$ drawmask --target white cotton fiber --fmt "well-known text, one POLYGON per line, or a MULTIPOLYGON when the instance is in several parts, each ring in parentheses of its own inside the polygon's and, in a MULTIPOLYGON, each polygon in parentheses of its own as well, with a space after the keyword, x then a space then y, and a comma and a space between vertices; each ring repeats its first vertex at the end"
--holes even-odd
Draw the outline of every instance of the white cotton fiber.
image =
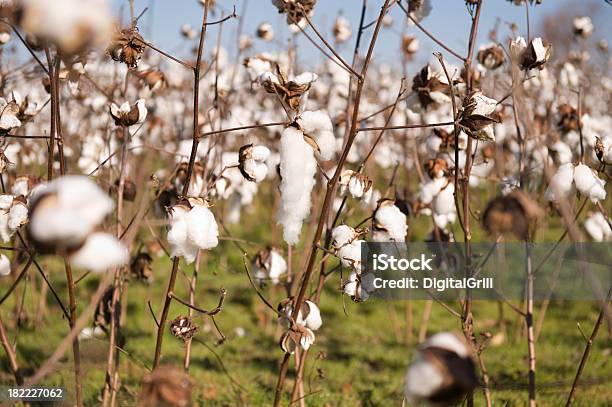
POLYGON ((282 180, 280 185, 281 197, 281 205, 279 209, 278 221, 283 227, 283 236, 288 245, 295 245, 299 240, 302 224, 305 218, 309 215, 311 207, 311 193, 315 184, 316 162, 313 150, 309 144, 304 141, 302 132, 292 127, 288 127, 283 132, 281 136, 280 159, 280 171, 282 180))

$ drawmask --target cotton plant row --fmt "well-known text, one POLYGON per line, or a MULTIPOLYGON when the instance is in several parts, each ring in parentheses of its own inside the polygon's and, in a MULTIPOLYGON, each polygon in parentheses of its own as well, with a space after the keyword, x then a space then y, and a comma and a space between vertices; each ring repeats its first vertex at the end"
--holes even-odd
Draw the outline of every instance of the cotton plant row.
MULTIPOLYGON (((399 67, 373 62, 363 80, 354 139, 346 151, 356 81, 347 67, 332 59, 303 69, 285 51, 261 53, 255 49, 256 41, 272 42, 275 28, 265 21, 258 25, 255 39, 245 35, 239 39, 240 59, 232 58, 226 49, 216 45, 205 55, 211 69, 194 81, 202 95, 199 111, 184 97, 195 85, 189 71, 201 62, 183 61, 160 52, 140 34, 135 19, 126 27, 116 25, 104 0, 61 0, 56 7, 43 0, 0 1, 0 13, 26 34, 23 45, 36 56, 54 50, 57 62, 32 73, 19 68, 6 78, 0 98, 0 170, 3 192, 0 196, 0 238, 6 243, 25 242, 40 255, 58 256, 76 268, 101 273, 127 267, 143 278, 153 259, 137 246, 166 247, 170 257, 186 265, 197 264, 202 253, 217 250, 227 224, 240 225, 241 218, 263 202, 262 191, 272 191, 277 208, 272 215, 283 240, 269 242, 262 236, 257 253, 250 257, 254 280, 259 286, 287 284, 292 263, 288 254, 305 243, 307 224, 318 221, 317 193, 332 189, 331 218, 342 219, 336 224, 325 221, 329 245, 323 248, 349 275, 340 284, 341 292, 356 302, 366 301, 372 292, 371 275, 362 274, 362 243, 424 241, 444 237, 450 241, 461 234, 459 196, 492 188, 498 196, 489 202, 471 203, 482 216, 483 228, 491 234, 529 238, 529 226, 545 212, 563 215, 563 204, 571 203, 576 191, 590 206, 581 225, 593 241, 612 240, 606 184, 612 159, 609 66, 599 72, 603 91, 584 85, 593 72, 584 53, 553 63, 553 45, 540 37, 525 38, 512 31, 508 39, 477 45, 471 70, 434 56, 422 65, 408 64, 409 76, 400 82, 399 67), (117 220, 125 202, 138 198, 144 201, 147 220, 159 220, 161 236, 151 236, 153 228, 138 224, 140 245, 127 243, 121 232, 126 223, 117 220), (49 154, 48 132, 61 117, 61 125, 55 127, 61 159, 49 154), (409 226, 418 218, 432 225, 427 236, 415 235, 409 226), (137 174, 142 161, 155 157, 147 183, 137 174), (56 73, 61 116, 47 106, 56 101, 50 67, 56 73), (355 212, 367 216, 363 223, 343 214, 355 212), (510 216, 511 228, 495 221, 510 216), (521 209, 512 213, 509 203, 521 209)), ((449 388, 461 395, 476 387, 472 349, 448 332, 425 341, 407 375, 405 394, 410 402, 430 401, 449 388), (439 352, 444 352, 466 372, 463 381, 455 370, 445 370, 439 352)), ((317 332, 325 332, 317 297, 300 299, 291 291, 275 311, 284 330, 279 342, 285 355, 304 354, 315 344, 317 332)), ((309 27, 317 2, 313 0, 273 0, 295 36, 309 27)), ((405 10, 410 31, 433 11, 432 1, 408 1, 405 10)), ((171 332, 187 344, 198 331, 190 317, 180 316, 171 322, 171 332)), ((349 20, 339 16, 330 31, 336 44, 347 43, 356 33, 349 20)), ((419 39, 408 33, 397 41, 407 61, 415 61, 420 51, 419 39)), ((589 17, 578 16, 571 27, 576 40, 586 41, 595 30, 589 17)), ((0 276, 16 272, 8 255, 0 254, 0 276)), ((201 34, 188 25, 179 28, 186 44, 201 34)), ((0 36, 0 44, 19 41, 8 31, 0 36)), ((382 30, 394 25, 390 15, 381 15, 382 30)), ((90 336, 91 328, 82 331, 82 337, 90 336)), ((469 9, 480 2, 466 1, 469 9)))

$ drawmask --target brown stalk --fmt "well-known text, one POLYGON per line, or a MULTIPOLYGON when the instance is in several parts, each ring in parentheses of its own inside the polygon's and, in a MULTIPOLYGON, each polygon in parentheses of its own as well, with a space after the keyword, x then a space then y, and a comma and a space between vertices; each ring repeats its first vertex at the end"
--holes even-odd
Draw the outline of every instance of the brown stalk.
MULTIPOLYGON (((292 318, 295 319, 305 299, 305 297, 316 260, 316 246, 321 238, 322 233, 325 222, 331 209, 336 186, 349 151, 357 134, 357 130, 359 107, 367 71, 385 12, 389 6, 390 0, 386 0, 381 10, 360 75, 358 81, 350 129, 347 142, 338 161, 338 165, 331 180, 327 184, 327 189, 315 233, 307 255, 307 265, 305 269, 293 311, 292 318)), ((290 358, 290 354, 285 354, 280 366, 278 379, 275 391, 274 407, 280 406, 282 392, 290 358)))
POLYGON ((580 378, 590 354, 592 347, 602 323, 607 306, 610 301, 612 293, 612 287, 608 291, 607 295, 594 326, 591 334, 584 349, 577 371, 573 381, 571 389, 565 406, 567 407, 572 406, 579 383, 580 378))
POLYGON ((10 369, 13 374, 15 381, 18 386, 23 386, 23 377, 19 368, 17 360, 15 351, 10 342, 3 322, 0 315, 0 341, 6 353, 9 364, 10 369))
MULTIPOLYGON (((207 2, 204 7, 204 12, 198 48, 196 64, 193 69, 194 75, 193 121, 193 137, 191 153, 184 185, 181 195, 185 196, 188 191, 195 163, 198 145, 200 141, 201 136, 199 132, 199 89, 201 65, 202 56, 207 25, 208 9, 207 2)), ((157 367, 160 361, 164 332, 172 298, 171 294, 175 285, 179 262, 180 257, 174 257, 170 276, 161 315, 159 319, 159 326, 157 331, 157 335, 155 351, 153 362, 153 368, 157 367)))

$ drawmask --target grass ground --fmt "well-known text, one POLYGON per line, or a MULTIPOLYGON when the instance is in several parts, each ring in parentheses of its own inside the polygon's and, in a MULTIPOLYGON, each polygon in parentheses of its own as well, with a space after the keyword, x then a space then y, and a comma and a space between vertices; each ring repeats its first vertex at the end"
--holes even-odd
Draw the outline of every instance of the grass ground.
MULTIPOLYGON (((398 406, 402 404, 402 381, 407 366, 413 355, 424 302, 385 302, 377 300, 354 304, 343 298, 338 292, 339 274, 334 274, 326 285, 321 304, 324 325, 319 331, 305 373, 307 404, 314 406, 398 406), (406 316, 410 305, 413 318, 412 339, 407 338, 406 316)), ((242 267, 241 255, 232 242, 224 240, 219 249, 207 254, 203 260, 196 298, 200 308, 211 308, 216 305, 220 286, 228 291, 224 309, 215 319, 228 339, 220 346, 210 320, 199 316, 194 321, 201 327, 193 344, 191 374, 195 382, 194 402, 205 406, 271 405, 281 352, 277 343, 281 332, 251 288, 242 267)), ((537 346, 537 397, 541 406, 556 406, 564 403, 585 344, 576 322, 589 334, 598 313, 597 304, 589 302, 557 302, 550 305, 537 346)), ((504 324, 499 324, 499 305, 495 302, 478 302, 474 305, 476 333, 489 332, 499 340, 505 329, 505 339, 496 346, 490 345, 483 354, 490 376, 493 401, 495 406, 523 406, 527 399, 527 348, 521 322, 508 306, 504 306, 504 324)), ((147 308, 147 299, 159 313, 170 267, 169 259, 159 258, 154 263, 155 281, 150 287, 136 281, 129 283, 125 351, 121 356, 122 387, 119 396, 119 405, 134 405, 141 381, 151 363, 155 342, 155 324, 147 308)), ((49 295, 48 313, 40 323, 34 324, 37 308, 28 285, 25 297, 25 308, 31 320, 18 330, 17 358, 22 368, 28 375, 45 361, 67 332, 67 324, 49 295)), ((592 406, 612 406, 612 366, 610 359, 612 344, 605 327, 595 344, 578 392, 577 405, 592 406)), ((107 346, 105 337, 82 341, 85 401, 87 405, 99 405, 98 396, 103 383, 107 346)), ((272 243, 276 238, 271 230, 272 219, 253 215, 244 217, 240 226, 230 230, 246 240, 254 240, 263 235, 272 243)), ((434 303, 428 333, 460 329, 460 322, 440 306, 434 303)), ((57 370, 42 384, 63 386, 73 393, 72 359, 69 351, 57 370)), ((167 333, 164 343, 162 363, 182 366, 184 344, 167 333)), ((79 309, 84 309, 97 285, 97 277, 89 276, 77 288, 79 309)), ((51 279, 63 298, 68 298, 62 271, 43 260, 43 264, 51 269, 51 279)), ((10 298, 0 309, 12 339, 15 331, 14 321, 10 321, 14 304, 10 298)), ((3 352, 0 356, 0 386, 13 384, 6 358, 3 352)), ((187 298, 187 279, 193 269, 185 267, 176 291, 181 298, 187 298)), ((169 318, 188 313, 185 306, 173 303, 169 318)), ((283 291, 265 291, 273 304, 283 298, 283 291)), ((482 393, 475 394, 476 405, 483 405, 482 393)), ((291 388, 294 379, 290 374, 286 388, 291 388)), ((411 228, 424 227, 418 220, 411 228)), ((2 292, 9 283, 1 280, 2 292)))

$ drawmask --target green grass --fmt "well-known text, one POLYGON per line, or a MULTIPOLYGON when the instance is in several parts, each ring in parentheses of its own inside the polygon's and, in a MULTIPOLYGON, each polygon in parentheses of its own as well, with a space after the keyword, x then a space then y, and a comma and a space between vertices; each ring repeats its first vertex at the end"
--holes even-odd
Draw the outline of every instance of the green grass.
MULTIPOLYGON (((321 304, 324 323, 319 331, 306 368, 305 386, 308 406, 400 406, 402 402, 402 381, 407 366, 414 354, 418 329, 424 302, 386 302, 375 300, 356 305, 339 294, 339 274, 335 274, 327 281, 321 304), (411 342, 406 339, 406 309, 410 303, 414 323, 411 342)), ((223 311, 215 318, 227 340, 219 346, 209 317, 196 317, 195 322, 201 327, 193 346, 190 374, 195 383, 193 401, 205 406, 268 405, 272 402, 279 364, 283 354, 277 342, 281 331, 252 289, 243 271, 241 253, 231 241, 223 241, 219 248, 205 255, 198 284, 197 305, 210 309, 217 304, 220 286, 228 291, 223 311), (247 334, 238 338, 236 330, 240 326, 247 334), (263 314, 269 319, 265 326, 260 322, 263 314)), ((588 336, 597 315, 597 304, 588 302, 554 302, 549 308, 541 335, 537 343, 537 397, 541 406, 555 406, 564 403, 586 342, 575 325, 578 321, 588 336)), ((120 405, 134 405, 142 379, 151 363, 154 351, 156 327, 147 307, 147 300, 151 300, 153 308, 159 313, 170 269, 170 260, 163 258, 155 259, 155 283, 149 287, 134 281, 129 284, 125 353, 121 354, 121 378, 120 405)), ((498 346, 490 346, 482 353, 490 376, 493 401, 496 406, 521 406, 527 403, 527 348, 521 322, 508 306, 504 306, 504 319, 507 329, 506 340, 498 346)), ((17 353, 18 361, 26 374, 32 374, 51 354, 67 332, 68 326, 51 296, 47 299, 49 313, 39 324, 33 325, 38 298, 33 298, 29 281, 24 302, 31 321, 19 329, 17 353)), ((612 367, 609 356, 612 345, 603 325, 585 370, 576 405, 595 406, 612 405, 612 367)), ((81 341, 84 372, 84 392, 87 405, 97 405, 104 378, 107 343, 105 338, 81 341)), ((244 215, 242 223, 231 230, 238 237, 263 243, 278 241, 278 231, 270 214, 244 215)), ((475 302, 474 307, 476 333, 490 332, 493 336, 501 332, 498 302, 475 302)), ((69 350, 56 370, 43 384, 63 386, 73 395, 72 357, 69 350)), ((428 331, 459 330, 461 322, 437 304, 434 304, 428 331)), ((184 351, 183 343, 166 332, 161 363, 182 366, 184 351)), ((88 304, 99 278, 90 275, 78 287, 78 308, 81 312, 88 304)), ((47 259, 42 263, 51 270, 51 280, 64 300, 67 296, 62 268, 47 259)), ((0 310, 12 340, 16 325, 11 317, 15 305, 11 297, 0 310)), ((187 278, 191 275, 192 267, 184 267, 185 275, 179 274, 176 293, 182 298, 187 299, 187 278)), ((12 385, 6 356, 0 353, 0 385, 12 385)), ((422 236, 429 224, 425 217, 410 222, 416 236, 422 236)), ((283 298, 283 289, 263 291, 274 305, 283 298)), ((173 303, 169 318, 188 313, 185 306, 173 303)), ((552 231, 543 236, 543 240, 553 240, 560 232, 552 231)), ((290 390, 294 381, 291 368, 285 388, 290 390)), ((483 395, 478 390, 475 395, 476 405, 483 405, 483 395)), ((363 212, 351 215, 351 221, 363 219, 363 212)), ((0 283, 3 293, 10 283, 3 278, 0 283)), ((296 248, 295 259, 301 259, 302 249, 296 248)), ((245 246, 254 253, 255 247, 245 246)), ((481 238, 477 229, 475 239, 481 238)), ((306 237, 313 232, 305 230, 306 237)))

